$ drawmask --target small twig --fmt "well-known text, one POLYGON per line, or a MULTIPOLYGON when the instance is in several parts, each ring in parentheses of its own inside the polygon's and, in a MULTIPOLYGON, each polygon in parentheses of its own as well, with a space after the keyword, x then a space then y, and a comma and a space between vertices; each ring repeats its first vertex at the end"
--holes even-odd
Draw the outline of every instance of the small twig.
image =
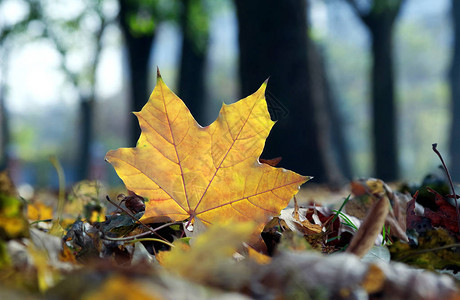
MULTIPOLYGON (((152 229, 152 228, 141 221, 136 217, 129 211, 121 206, 110 199, 108 195, 107 194, 106 198, 109 202, 130 216, 130 217, 141 225, 151 233, 152 233, 157 236, 166 241, 166 239, 157 233, 156 230, 152 229)), ((168 226, 173 225, 173 223, 169 224, 168 225, 168 226)))
POLYGON ((398 258, 399 261, 401 261, 413 255, 422 254, 436 251, 445 249, 454 248, 460 247, 460 243, 456 243, 454 244, 446 245, 438 247, 428 249, 424 249, 413 251, 403 256, 398 258))
POLYGON ((148 231, 136 235, 123 237, 116 238, 114 237, 110 237, 105 234, 103 235, 102 239, 106 240, 123 242, 125 241, 129 241, 146 236, 153 234, 149 231, 148 231))
POLYGON ((173 248, 176 246, 172 244, 172 243, 164 241, 159 239, 153 238, 140 238, 142 239, 137 239, 127 242, 129 243, 133 243, 145 241, 150 241, 162 243, 173 248))
POLYGON ((62 218, 62 216, 64 212, 65 200, 66 202, 65 195, 65 176, 62 165, 56 156, 52 156, 49 158, 51 163, 54 167, 56 170, 58 176, 59 188, 59 192, 57 208, 57 217, 58 223, 62 218))
POLYGON ((51 222, 54 220, 52 219, 44 219, 42 220, 37 220, 30 223, 28 224, 30 225, 34 225, 38 223, 45 222, 51 222))
POLYGON ((152 234, 149 232, 145 232, 137 235, 121 238, 114 238, 106 236, 103 237, 104 240, 106 240, 118 242, 122 242, 133 243, 145 241, 154 241, 165 244, 171 247, 176 247, 171 243, 160 239, 154 238, 142 238, 142 236, 148 235, 152 234))
POLYGON ((457 216, 458 224, 458 231, 460 234, 460 214, 459 207, 455 191, 453 183, 451 177, 450 173, 440 153, 437 149, 437 143, 433 143, 432 146, 433 151, 437 154, 440 159, 448 179, 452 193, 453 197, 455 201, 456 207, 457 216))
MULTIPOLYGON (((103 239, 114 241, 128 241, 135 240, 135 239, 150 235, 152 233, 151 231, 147 231, 139 234, 125 237, 116 238, 105 236, 104 235, 103 239)), ((174 222, 170 223, 167 223, 155 228, 152 229, 155 231, 157 231, 164 228, 174 225, 182 224, 182 222, 174 222)))

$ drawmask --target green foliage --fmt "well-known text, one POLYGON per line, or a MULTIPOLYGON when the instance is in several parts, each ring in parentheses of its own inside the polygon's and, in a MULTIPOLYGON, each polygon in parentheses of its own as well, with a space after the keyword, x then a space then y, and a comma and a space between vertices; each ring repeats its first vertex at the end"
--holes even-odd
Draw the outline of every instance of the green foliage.
POLYGON ((209 33, 209 12, 206 6, 206 1, 202 0, 188 0, 188 7, 183 7, 185 11, 185 18, 188 20, 185 34, 194 42, 195 49, 198 53, 202 53, 206 48, 208 43, 209 33))
POLYGON ((126 15, 127 19, 126 21, 129 27, 130 32, 132 36, 137 37, 152 35, 159 23, 163 21, 177 19, 178 4, 177 1, 163 0, 119 0, 124 2, 124 8, 127 9, 126 15))
POLYGON ((396 10, 397 11, 404 0, 373 0, 372 2, 372 6, 371 13, 377 15, 382 14, 386 12, 390 12, 390 13, 396 10))

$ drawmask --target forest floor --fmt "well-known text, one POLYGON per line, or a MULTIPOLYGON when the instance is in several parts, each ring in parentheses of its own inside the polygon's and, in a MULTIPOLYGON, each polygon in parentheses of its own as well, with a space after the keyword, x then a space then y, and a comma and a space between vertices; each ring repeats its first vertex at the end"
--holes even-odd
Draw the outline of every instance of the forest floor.
POLYGON ((250 235, 254 228, 244 223, 215 225, 205 229, 195 221, 195 235, 185 229, 189 224, 178 222, 146 224, 146 228, 138 221, 144 210, 142 199, 132 195, 119 196, 120 190, 107 190, 98 182, 84 181, 59 194, 40 190, 30 199, 20 199, 5 172, 0 175, 0 299, 280 299, 460 299, 460 236, 455 202, 445 196, 450 192, 447 183, 441 180, 429 180, 417 186, 410 187, 401 184, 389 185, 378 179, 362 179, 335 190, 312 184, 306 184, 280 215, 267 222, 262 232, 259 246, 240 242, 250 235), (374 229, 380 218, 384 225, 374 229))

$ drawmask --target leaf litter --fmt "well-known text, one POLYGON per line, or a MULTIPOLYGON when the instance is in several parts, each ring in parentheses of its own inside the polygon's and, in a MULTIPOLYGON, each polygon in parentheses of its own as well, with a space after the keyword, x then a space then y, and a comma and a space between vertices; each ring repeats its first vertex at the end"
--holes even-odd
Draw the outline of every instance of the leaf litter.
POLYGON ((273 123, 269 119, 264 96, 265 84, 254 94, 234 104, 224 106, 215 125, 203 128, 196 123, 181 100, 170 91, 159 76, 157 85, 146 108, 137 113, 143 132, 136 148, 121 149, 107 153, 107 160, 112 163, 127 187, 127 191, 108 197, 100 183, 87 181, 75 185, 69 194, 60 196, 59 208, 50 203, 53 196, 47 195, 44 202, 37 199, 25 200, 19 197, 6 172, 0 174, 0 297, 6 299, 24 298, 37 299, 191 299, 456 299, 460 298, 457 276, 460 249, 456 207, 444 189, 436 190, 424 183, 414 189, 406 187, 398 191, 380 180, 371 178, 353 181, 342 197, 331 193, 327 204, 320 204, 311 193, 308 200, 294 197, 300 185, 309 178, 275 167, 281 158, 268 160, 258 159, 273 123), (432 198, 418 198, 417 190, 432 198))

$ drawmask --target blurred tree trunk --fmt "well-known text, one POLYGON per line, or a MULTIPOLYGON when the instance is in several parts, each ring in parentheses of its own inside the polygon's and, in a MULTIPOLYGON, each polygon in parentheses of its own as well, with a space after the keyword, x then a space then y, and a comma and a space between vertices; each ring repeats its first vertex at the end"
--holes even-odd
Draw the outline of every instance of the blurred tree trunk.
POLYGON ((6 93, 7 85, 6 81, 7 79, 9 54, 11 50, 8 44, 8 38, 14 37, 15 35, 20 34, 27 30, 29 24, 34 21, 39 17, 38 10, 39 6, 37 1, 27 1, 27 13, 22 20, 18 20, 18 22, 13 24, 8 24, 8 22, 0 22, 0 64, 1 62, 0 71, 2 72, 0 84, 0 171, 8 166, 8 147, 10 136, 8 117, 8 113, 6 107, 6 93))
POLYGON ((370 8, 362 9, 356 0, 347 0, 369 30, 372 41, 372 60, 371 83, 373 148, 375 167, 375 176, 384 180, 394 180, 398 178, 399 169, 398 162, 397 131, 396 133, 397 122, 395 103, 394 73, 393 66, 393 44, 392 44, 394 24, 404 0, 397 0, 393 1, 383 0, 372 0, 370 8))
POLYGON ((279 120, 272 130, 267 140, 262 157, 269 158, 283 156, 280 165, 305 175, 315 176, 316 181, 323 182, 328 180, 328 176, 325 151, 329 149, 322 149, 323 144, 320 140, 327 134, 319 125, 316 118, 317 106, 312 98, 312 77, 319 74, 311 74, 311 62, 309 50, 306 0, 286 0, 282 1, 272 0, 259 0, 255 1, 235 0, 239 25, 240 71, 242 97, 249 95, 258 89, 264 80, 270 77, 266 96, 272 119, 279 120))
POLYGON ((323 156, 328 156, 324 159, 328 172, 328 181, 332 183, 341 184, 346 179, 352 179, 352 172, 348 149, 343 128, 343 119, 341 115, 333 92, 330 85, 323 56, 314 42, 310 40, 310 50, 311 73, 319 73, 311 76, 313 84, 312 87, 314 104, 316 102, 316 115, 317 121, 323 133, 320 137, 321 148, 324 149, 323 156))
POLYGON ((9 48, 4 46, 0 53, 1 56, 0 61, 1 64, 0 69, 1 74, 0 87, 0 171, 6 169, 8 162, 8 158, 7 147, 9 142, 9 138, 8 117, 5 103, 6 97, 6 91, 7 83, 6 79, 7 75, 7 67, 9 48))
POLYGON ((452 12, 453 34, 454 44, 453 51, 453 55, 451 63, 450 74, 451 105, 452 119, 450 137, 450 146, 451 166, 450 171, 454 181, 459 182, 460 180, 460 2, 457 0, 452 0, 452 12))
POLYGON ((79 147, 77 163, 77 181, 79 181, 90 178, 91 154, 91 146, 94 138, 93 133, 94 113, 94 109, 95 95, 93 94, 88 97, 80 96, 80 128, 79 147))
MULTIPOLYGON (((66 75, 77 91, 79 96, 80 103, 79 112, 80 121, 78 127, 78 149, 76 161, 76 180, 79 181, 90 178, 91 156, 91 147, 93 140, 94 107, 96 96, 96 74, 102 50, 102 40, 103 34, 108 24, 108 22, 103 14, 101 2, 94 2, 94 6, 91 10, 98 16, 99 26, 94 34, 94 40, 90 40, 94 47, 94 50, 84 74, 77 73, 67 66, 66 61, 66 57, 71 49, 68 48, 63 40, 65 37, 57 35, 53 27, 58 26, 48 19, 41 9, 42 19, 44 23, 45 31, 44 35, 50 39, 54 44, 61 57, 61 69, 66 75)), ((75 19, 76 25, 83 19, 83 14, 75 19)))
POLYGON ((7 148, 9 140, 9 135, 8 124, 7 113, 5 105, 5 87, 4 80, 2 80, 0 88, 0 171, 5 169, 7 167, 8 159, 7 152, 7 148))
POLYGON ((178 94, 190 110, 192 114, 200 125, 204 125, 206 119, 205 94, 205 86, 204 79, 209 36, 208 17, 201 0, 182 0, 182 9, 179 20, 182 33, 182 51, 178 83, 178 94))
POLYGON ((95 35, 95 49, 93 54, 92 61, 89 68, 90 86, 88 94, 86 95, 80 91, 80 107, 81 131, 79 149, 80 156, 78 162, 78 176, 77 180, 90 179, 91 177, 91 169, 92 155, 91 148, 94 138, 94 110, 96 98, 96 74, 99 63, 103 45, 102 44, 102 40, 103 34, 107 26, 107 21, 103 16, 101 11, 98 11, 100 20, 100 25, 95 35))
MULTIPOLYGON (((118 0, 120 9, 119 16, 119 21, 125 41, 128 58, 128 66, 130 74, 130 95, 131 103, 130 108, 134 111, 140 111, 149 99, 150 92, 149 89, 149 60, 152 46, 155 35, 155 30, 146 30, 140 31, 133 28, 132 23, 133 18, 137 15, 140 4, 138 1, 123 0, 118 0)), ((130 146, 135 146, 140 135, 141 131, 136 118, 132 117, 130 120, 129 139, 130 146)))

